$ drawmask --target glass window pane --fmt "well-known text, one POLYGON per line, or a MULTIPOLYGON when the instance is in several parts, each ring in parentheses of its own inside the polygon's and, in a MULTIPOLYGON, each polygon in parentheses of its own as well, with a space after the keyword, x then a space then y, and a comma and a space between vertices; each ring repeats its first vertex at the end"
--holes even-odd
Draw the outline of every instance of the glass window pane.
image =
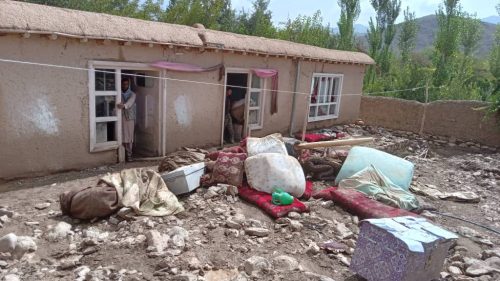
POLYGON ((323 116, 328 115, 328 105, 323 105, 318 107, 318 112, 317 116, 323 116))
POLYGON ((96 117, 101 117, 116 116, 115 103, 116 105, 116 96, 96 96, 95 99, 95 109, 96 117))
POLYGON ((250 99, 250 107, 256 107, 260 105, 260 92, 251 92, 250 99))
POLYGON ((113 69, 96 69, 95 72, 95 90, 98 91, 115 91, 116 89, 116 79, 115 70, 113 69))
POLYGON ((337 109, 337 105, 335 104, 331 104, 330 107, 329 111, 329 115, 335 115, 337 114, 337 110, 335 109, 337 109))
POLYGON ((337 89, 338 83, 338 78, 334 79, 333 80, 332 94, 330 98, 330 102, 337 102, 338 98, 338 93, 337 89))
POLYGON ((324 76, 321 80, 320 84, 319 93, 319 103, 323 103, 325 102, 326 90, 326 82, 324 76))
POLYGON ((311 101, 309 101, 313 104, 317 103, 318 101, 319 82, 319 78, 314 76, 313 81, 311 96, 311 101))
POLYGON ((249 113, 249 124, 254 125, 259 125, 259 110, 250 110, 249 113))
POLYGON ((316 106, 310 106, 309 117, 316 117, 316 106))
POLYGON ((252 75, 251 88, 256 88, 260 89, 261 87, 261 78, 255 75, 252 75))
POLYGON ((96 143, 103 143, 117 140, 116 135, 116 121, 113 121, 109 122, 100 122, 96 123, 96 143))

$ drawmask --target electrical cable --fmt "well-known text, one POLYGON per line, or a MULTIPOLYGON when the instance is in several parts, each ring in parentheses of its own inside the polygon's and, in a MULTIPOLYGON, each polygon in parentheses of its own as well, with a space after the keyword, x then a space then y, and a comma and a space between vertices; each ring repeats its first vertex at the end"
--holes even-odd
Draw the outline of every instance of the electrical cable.
POLYGON ((500 231, 497 230, 481 224, 464 219, 453 215, 432 210, 429 210, 429 212, 437 214, 443 216, 455 219, 472 224, 476 226, 481 227, 485 229, 500 235, 500 231))

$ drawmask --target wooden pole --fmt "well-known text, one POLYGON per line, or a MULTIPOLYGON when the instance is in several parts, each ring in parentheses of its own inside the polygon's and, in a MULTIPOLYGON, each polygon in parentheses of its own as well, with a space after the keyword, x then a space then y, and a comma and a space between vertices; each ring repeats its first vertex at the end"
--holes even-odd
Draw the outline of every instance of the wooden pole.
POLYGON ((305 97, 307 97, 306 103, 305 114, 305 116, 302 131, 302 136, 301 140, 304 141, 308 123, 308 119, 310 108, 310 106, 311 94, 305 97))
POLYGON ((295 145, 296 150, 297 149, 307 149, 320 148, 338 146, 343 146, 360 144, 364 143, 371 142, 375 139, 371 137, 367 137, 365 138, 350 139, 338 140, 326 141, 310 143, 303 143, 295 145))
POLYGON ((425 90, 425 100, 423 112, 421 121, 421 125, 419 133, 421 136, 423 133, 425 123, 427 107, 428 103, 428 96, 429 84, 429 80, 427 80, 425 90))

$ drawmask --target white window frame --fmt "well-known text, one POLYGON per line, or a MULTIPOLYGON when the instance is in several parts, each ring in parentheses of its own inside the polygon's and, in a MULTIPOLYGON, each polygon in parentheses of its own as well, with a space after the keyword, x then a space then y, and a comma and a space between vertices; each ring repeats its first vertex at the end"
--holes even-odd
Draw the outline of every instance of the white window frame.
POLYGON ((252 81, 254 77, 259 77, 252 73, 249 73, 248 89, 249 89, 247 97, 247 102, 248 118, 250 115, 250 111, 258 111, 259 122, 256 124, 249 124, 249 117, 247 123, 250 130, 258 130, 263 128, 263 124, 265 103, 265 99, 267 87, 267 78, 260 78, 259 76, 260 82, 260 88, 252 88, 252 81), (252 93, 259 93, 259 97, 258 106, 250 106, 251 96, 252 93))
MULTIPOLYGON (((249 89, 248 93, 245 98, 245 116, 244 114, 245 123, 243 129, 244 135, 246 136, 248 131, 255 130, 263 129, 264 119, 265 103, 266 99, 267 87, 267 78, 261 78, 261 89, 254 88, 254 92, 258 90, 262 91, 261 92, 260 99, 260 121, 258 125, 248 125, 249 113, 250 108, 249 104, 250 100, 250 92, 252 91, 251 84, 253 74, 251 69, 243 68, 227 67, 225 70, 225 77, 223 93, 223 108, 225 108, 226 95, 227 81, 227 75, 233 73, 246 74, 248 75, 247 88, 249 89)), ((221 137, 221 146, 223 145, 224 137, 224 115, 223 113, 221 122, 222 126, 221 137)), ((257 107, 252 107, 252 109, 257 109, 257 107)))
MULTIPOLYGON (((121 103, 121 73, 122 69, 130 70, 159 71, 160 77, 165 78, 165 71, 160 71, 144 63, 107 61, 97 61, 91 60, 88 62, 89 92, 89 106, 90 152, 98 152, 119 149, 122 142, 122 113, 120 109, 117 109, 116 116, 108 117, 96 117, 95 106, 95 97, 103 95, 116 95, 116 103, 121 103), (116 77, 116 86, 114 91, 95 91, 95 69, 114 69, 116 77), (116 141, 113 141, 101 143, 96 143, 96 122, 112 121, 116 123, 116 141)), ((166 115, 161 109, 166 107, 166 83, 162 80, 164 82, 160 84, 160 94, 159 112, 161 113, 160 122, 158 122, 159 130, 159 150, 161 155, 165 155, 166 147, 165 138, 167 133, 162 128, 161 123, 165 124, 166 115)))
MULTIPOLYGON (((342 94, 343 74, 324 73, 313 73, 313 76, 311 80, 311 86, 308 110, 306 113, 308 117, 308 122, 312 122, 325 120, 334 119, 338 118, 340 111, 341 98, 342 94), (328 101, 332 95, 338 96, 335 102, 311 103, 312 96, 314 89, 314 82, 315 78, 320 79, 320 84, 322 78, 330 79, 338 79, 339 83, 336 83, 336 92, 333 88, 333 84, 331 82, 326 96, 328 101), (328 105, 328 115, 318 116, 318 107, 328 105), (336 106, 336 111, 333 115, 329 113, 331 104, 336 106), (311 106, 315 106, 315 116, 311 117, 310 115, 311 106)), ((319 92, 318 95, 319 98, 319 92)))
POLYGON ((96 96, 114 96, 117 104, 121 102, 121 69, 108 65, 93 62, 89 62, 89 100, 90 144, 90 152, 97 152, 117 149, 122 142, 121 123, 122 120, 121 115, 121 110, 117 108, 115 116, 103 117, 97 117, 95 109, 96 103, 96 96), (95 91, 95 69, 113 69, 115 72, 115 91, 95 91), (97 143, 96 134, 96 124, 100 122, 116 122, 115 127, 116 141, 110 141, 101 143, 97 143))

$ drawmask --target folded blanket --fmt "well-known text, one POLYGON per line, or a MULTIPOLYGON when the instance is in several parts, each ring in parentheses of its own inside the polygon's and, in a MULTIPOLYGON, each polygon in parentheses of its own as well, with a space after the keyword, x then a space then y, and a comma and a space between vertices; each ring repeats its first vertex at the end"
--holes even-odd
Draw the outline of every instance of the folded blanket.
POLYGON ((363 219, 378 218, 384 218, 404 216, 417 216, 416 214, 402 209, 394 208, 371 199, 362 193, 352 189, 339 189, 335 187, 332 187, 321 191, 313 195, 313 198, 320 199, 331 200, 338 204, 348 212, 363 219))
POLYGON ((300 213, 309 211, 308 207, 301 202, 295 198, 293 203, 291 205, 281 206, 275 205, 271 202, 272 200, 272 195, 267 193, 258 191, 251 188, 247 185, 242 185, 238 190, 238 195, 244 200, 255 205, 272 217, 276 219, 285 216, 291 212, 296 212, 300 213))

